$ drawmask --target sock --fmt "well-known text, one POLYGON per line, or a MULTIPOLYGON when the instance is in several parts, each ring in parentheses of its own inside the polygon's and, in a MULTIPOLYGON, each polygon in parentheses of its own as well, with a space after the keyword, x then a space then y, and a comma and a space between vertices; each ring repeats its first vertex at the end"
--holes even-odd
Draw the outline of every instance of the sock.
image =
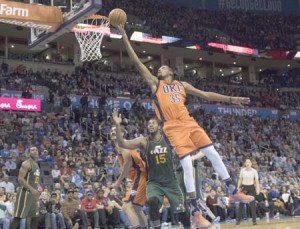
POLYGON ((195 212, 200 211, 199 206, 198 208, 197 200, 193 198, 194 199, 188 199, 189 204, 190 208, 190 211, 193 216, 195 212))
POLYGON ((226 179, 224 180, 228 193, 233 195, 236 194, 237 190, 236 186, 234 185, 231 178, 226 179))

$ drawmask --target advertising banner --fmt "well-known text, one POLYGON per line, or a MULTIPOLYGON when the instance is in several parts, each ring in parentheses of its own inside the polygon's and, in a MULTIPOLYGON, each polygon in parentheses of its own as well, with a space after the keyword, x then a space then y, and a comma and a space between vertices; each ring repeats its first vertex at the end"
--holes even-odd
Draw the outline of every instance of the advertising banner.
POLYGON ((212 47, 217 48, 223 49, 223 51, 228 51, 241 54, 254 55, 258 55, 258 51, 259 50, 246 47, 237 46, 225 44, 217 43, 210 42, 212 43, 208 43, 208 46, 212 47))
POLYGON ((182 39, 174 37, 167 36, 155 37, 154 37, 150 34, 145 33, 137 31, 134 31, 132 35, 130 39, 130 40, 134 41, 150 43, 155 44, 164 44, 173 43, 178 41, 182 39))
MULTIPOLYGON (((203 109, 207 111, 211 111, 220 114, 227 114, 241 116, 257 116, 261 118, 270 118, 274 119, 278 118, 278 110, 274 109, 270 109, 251 107, 224 106, 204 104, 190 104, 188 107, 189 110, 192 111, 199 109, 203 109)), ((107 102, 107 106, 110 111, 114 108, 124 109, 130 110, 132 107, 135 101, 134 99, 124 98, 108 98, 106 102, 107 102)), ((98 109, 98 97, 93 97, 89 96, 89 107, 93 109, 98 109)), ((151 100, 143 100, 142 103, 146 111, 154 111, 151 100)), ((72 106, 75 107, 80 107, 80 100, 81 96, 71 96, 72 106)))
POLYGON ((9 24, 13 24, 13 25, 26 27, 49 31, 51 32, 55 31, 62 22, 62 13, 60 8, 56 7, 40 5, 35 5, 17 2, 11 1, 0 0, 0 22, 9 24))
MULTIPOLYGON (((207 111, 211 111, 216 113, 219 114, 227 114, 241 116, 257 116, 264 119, 265 118, 270 118, 274 119, 278 118, 278 110, 274 109, 270 109, 251 107, 241 107, 231 106, 227 106, 211 105, 203 104, 197 107, 207 111)), ((194 105, 194 110, 196 107, 196 105, 194 105)))
POLYGON ((290 111, 288 116, 289 120, 295 121, 296 120, 300 120, 300 111, 298 110, 299 111, 294 110, 296 111, 290 111))
POLYGON ((234 10, 251 11, 259 13, 275 13, 279 14, 283 13, 288 14, 299 14, 299 1, 297 0, 205 0, 205 8, 207 9, 218 10, 234 10))
MULTIPOLYGON (((0 97, 15 98, 21 98, 22 94, 22 91, 4 90, 6 91, 0 91, 0 97)), ((32 95, 32 99, 45 100, 45 98, 44 94, 40 93, 33 92, 32 95)))
POLYGON ((37 112, 41 112, 41 100, 29 99, 17 98, 0 98, 0 110, 9 110, 18 111, 37 112))

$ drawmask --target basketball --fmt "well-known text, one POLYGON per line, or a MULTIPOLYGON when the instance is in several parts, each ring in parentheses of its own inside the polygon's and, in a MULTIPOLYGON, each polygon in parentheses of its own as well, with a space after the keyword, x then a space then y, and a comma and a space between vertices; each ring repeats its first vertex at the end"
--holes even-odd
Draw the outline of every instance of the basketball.
POLYGON ((124 10, 117 8, 115 9, 114 9, 109 13, 109 17, 110 23, 111 24, 114 26, 123 25, 126 23, 127 19, 127 15, 124 10))

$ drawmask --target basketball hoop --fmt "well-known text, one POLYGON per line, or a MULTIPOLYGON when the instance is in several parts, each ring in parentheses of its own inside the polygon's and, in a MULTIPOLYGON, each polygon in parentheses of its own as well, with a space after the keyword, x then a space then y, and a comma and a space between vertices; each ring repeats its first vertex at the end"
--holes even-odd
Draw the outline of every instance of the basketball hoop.
POLYGON ((109 20, 107 17, 98 15, 94 15, 90 17, 89 17, 83 21, 84 22, 78 24, 74 27, 72 31, 74 32, 80 47, 81 51, 81 61, 91 61, 98 60, 102 58, 101 49, 101 45, 103 37, 106 34, 110 34, 109 24, 109 20))

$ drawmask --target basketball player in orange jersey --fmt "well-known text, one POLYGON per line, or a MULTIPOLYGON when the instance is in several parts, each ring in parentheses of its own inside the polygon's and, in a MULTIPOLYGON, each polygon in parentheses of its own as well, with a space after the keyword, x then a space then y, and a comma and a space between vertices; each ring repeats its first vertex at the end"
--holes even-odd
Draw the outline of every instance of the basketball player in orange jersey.
POLYGON ((197 89, 187 82, 179 81, 174 80, 174 75, 171 68, 167 66, 161 66, 158 71, 156 78, 139 59, 132 47, 125 32, 124 26, 120 25, 118 28, 123 37, 124 43, 129 56, 139 72, 149 85, 153 94, 154 105, 155 111, 158 117, 163 123, 163 132, 166 139, 173 148, 180 159, 184 174, 184 181, 189 199, 192 215, 199 215, 200 210, 197 205, 195 187, 193 176, 193 169, 192 160, 190 153, 194 151, 201 150, 211 162, 215 170, 221 177, 225 183, 232 200, 247 203, 253 201, 253 197, 249 196, 237 191, 223 162, 220 156, 213 146, 212 142, 206 133, 190 115, 185 105, 186 93, 212 101, 226 102, 241 105, 250 103, 250 98, 227 96, 211 92, 207 92, 197 89))
MULTIPOLYGON (((141 158, 139 154, 136 150, 130 150, 119 147, 117 143, 116 136, 116 127, 112 127, 111 132, 111 138, 115 145, 116 149, 118 153, 118 158, 122 171, 118 179, 113 186, 116 190, 119 187, 125 177, 129 178, 132 182, 123 200, 123 204, 122 208, 129 220, 131 225, 132 229, 140 229, 148 227, 148 223, 147 218, 143 211, 142 212, 142 208, 146 203, 146 171, 144 163, 141 158)), ((126 131, 122 128, 122 135, 126 131)))

